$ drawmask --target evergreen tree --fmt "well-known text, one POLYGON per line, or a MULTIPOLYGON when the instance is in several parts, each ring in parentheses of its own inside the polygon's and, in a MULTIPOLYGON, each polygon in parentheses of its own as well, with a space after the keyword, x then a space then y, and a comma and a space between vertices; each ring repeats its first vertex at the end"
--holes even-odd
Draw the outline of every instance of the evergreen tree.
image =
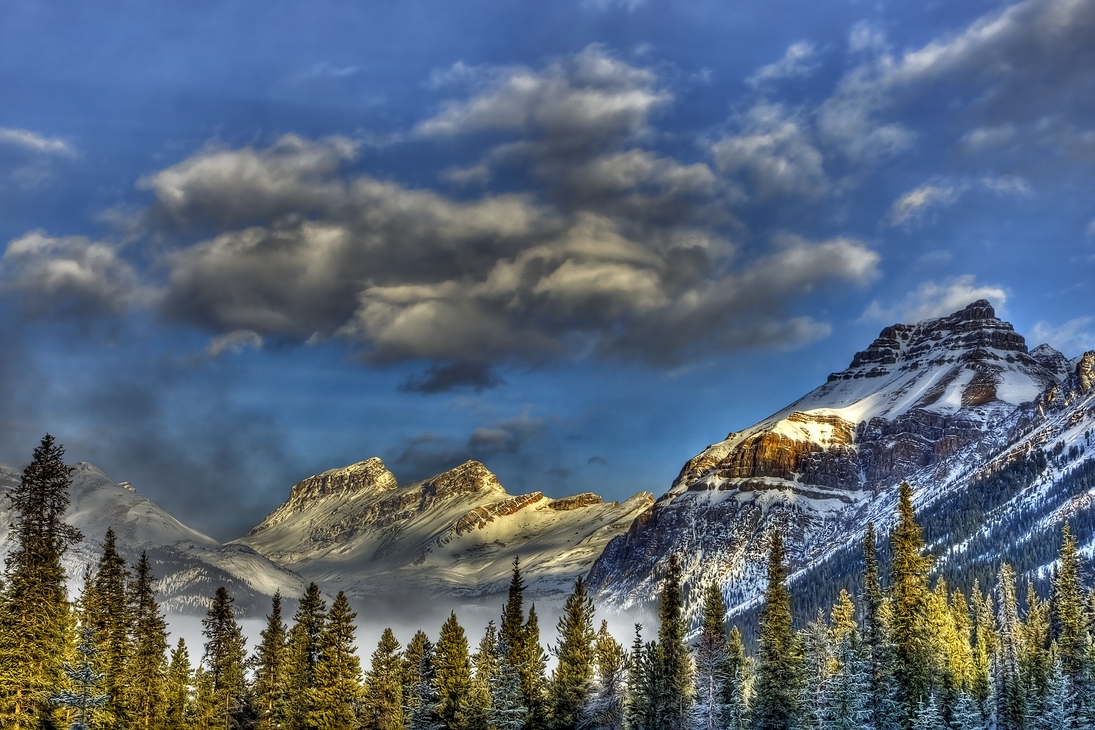
POLYGON ((554 651, 557 658, 557 664, 551 678, 549 694, 549 727, 555 730, 574 730, 585 725, 587 720, 585 712, 593 693, 594 665, 594 654, 593 647, 596 636, 593 629, 594 605, 585 588, 583 580, 580 576, 566 601, 558 625, 559 642, 554 651))
POLYGON ((782 537, 778 531, 772 533, 770 554, 768 564, 768 584, 765 591, 763 608, 760 614, 755 695, 751 707, 751 722, 753 730, 787 730, 796 726, 799 716, 799 699, 801 683, 801 652, 793 630, 791 597, 786 585, 786 574, 782 537))
POLYGON ((871 724, 877 730, 897 730, 901 725, 901 710, 898 687, 895 674, 897 660, 890 629, 890 607, 881 586, 875 545, 876 539, 873 523, 868 524, 863 544, 864 562, 862 604, 864 608, 863 644, 866 656, 869 690, 872 697, 871 710, 871 724))
POLYGON ((937 698, 934 694, 929 694, 926 701, 919 702, 913 719, 912 730, 939 730, 945 726, 945 722, 941 712, 937 698))
POLYGON ((404 654, 404 709, 407 730, 440 730, 443 726, 438 716, 439 697, 434 686, 435 673, 433 664, 434 652, 433 645, 422 631, 417 631, 404 654), (413 680, 408 686, 407 679, 413 676, 413 680))
POLYGON ((500 630, 500 639, 508 646, 510 653, 510 663, 515 666, 520 664, 525 645, 525 618, 523 606, 523 599, 524 583, 520 570, 519 555, 513 560, 512 576, 508 591, 508 597, 503 609, 500 630))
MULTIPOLYGON (((952 715, 952 720, 950 724, 950 730, 983 730, 984 725, 982 712, 976 700, 967 692, 961 691, 958 696, 952 715)), ((1060 725, 1055 730, 1061 730, 1060 725)))
POLYGON ((991 599, 988 595, 981 592, 976 580, 971 593, 975 605, 974 644, 972 653, 973 665, 973 679, 970 690, 971 695, 986 711, 989 706, 990 697, 993 693, 991 678, 991 666, 996 647, 996 637, 994 623, 994 614, 991 599))
POLYGON ((193 674, 185 641, 180 638, 175 648, 172 652, 165 682, 165 715, 164 726, 165 730, 188 730, 191 726, 190 722, 193 711, 191 696, 193 681, 193 674))
POLYGON ((1005 563, 1000 567, 997 592, 999 601, 998 628, 999 643, 996 658, 996 683, 997 715, 1008 730, 1020 730, 1025 726, 1027 715, 1025 684, 1020 673, 1020 657, 1022 653, 1022 626, 1019 618, 1014 573, 1011 567, 1005 563))
POLYGON ((1023 628, 1022 653, 1020 659, 1020 671, 1029 694, 1029 700, 1033 703, 1040 703, 1047 697, 1048 685, 1052 668, 1050 658, 1050 611, 1049 604, 1038 596, 1032 582, 1028 580, 1027 591, 1027 613, 1023 628))
POLYGON ((287 718, 286 706, 288 693, 287 628, 282 619, 280 589, 273 595, 271 612, 267 617, 267 624, 260 634, 260 641, 253 659, 255 670, 253 689, 257 715, 256 730, 276 730, 282 727, 287 718))
POLYGON ((199 664, 194 678, 195 690, 194 707, 190 727, 194 730, 220 730, 225 727, 225 723, 218 699, 212 673, 199 664))
POLYGON ((73 469, 63 463, 64 450, 48 433, 34 451, 33 459, 23 471, 20 484, 8 494, 14 514, 8 539, 15 545, 6 558, 4 588, 0 601, 0 703, 0 726, 12 730, 36 728, 52 714, 50 695, 62 683, 67 629, 71 619, 61 559, 69 546, 81 539, 79 531, 62 521, 69 502, 68 491, 73 469))
POLYGON ((104 536, 101 558, 82 597, 82 612, 94 629, 100 650, 96 659, 97 669, 105 674, 104 689, 109 697, 103 711, 98 714, 99 728, 128 728, 127 702, 129 698, 128 673, 127 669, 131 651, 132 615, 128 592, 128 585, 131 577, 125 559, 117 552, 116 535, 109 527, 104 536))
POLYGON ((1058 568, 1053 584, 1053 630, 1063 671, 1066 677, 1074 682, 1081 677, 1087 638, 1085 623, 1082 587, 1080 582, 1079 561, 1076 539, 1072 534, 1070 526, 1066 525, 1063 531, 1058 568))
POLYGON ((909 715, 918 712, 928 694, 930 686, 931 649, 927 623, 928 593, 927 574, 932 561, 923 555, 924 544, 919 526, 915 521, 912 503, 912 488, 904 482, 900 488, 897 522, 891 534, 893 560, 891 568, 892 636, 897 658, 897 678, 904 695, 904 704, 909 715))
POLYGON ((681 568, 678 556, 672 555, 670 559, 660 599, 659 612, 658 657, 661 663, 658 668, 658 676, 661 681, 654 685, 655 721, 660 728, 670 730, 689 727, 692 707, 692 669, 690 653, 686 638, 687 627, 685 622, 681 582, 681 568))
POLYGON ((726 705, 731 681, 725 624, 726 609, 721 589, 716 582, 711 582, 705 590, 699 638, 695 648, 694 696, 696 700, 693 725, 696 730, 719 730, 724 727, 728 709, 726 705))
POLYGON ((527 710, 525 730, 541 730, 546 726, 547 712, 545 693, 545 677, 547 658, 540 642, 540 633, 535 605, 531 605, 524 628, 523 646, 519 665, 522 676, 522 702, 527 710))
POLYGON ((348 600, 343 592, 339 591, 327 615, 319 644, 319 655, 315 670, 315 684, 312 690, 309 724, 315 730, 351 730, 357 726, 356 707, 361 695, 361 669, 355 646, 355 625, 356 613, 352 612, 348 600))
POLYGON ((131 594, 132 637, 131 654, 126 674, 127 699, 125 703, 130 714, 132 727, 138 730, 158 730, 163 726, 165 709, 166 653, 168 647, 166 622, 155 599, 154 580, 151 570, 151 565, 146 553, 142 552, 137 568, 137 574, 131 594))
POLYGON ((434 653, 434 685, 439 698, 438 714, 443 725, 447 730, 465 730, 467 724, 468 696, 471 685, 471 669, 466 636, 453 611, 442 627, 434 653))
POLYGON ((488 715, 491 704, 491 686, 499 666, 496 648, 499 640, 497 629, 493 620, 490 620, 476 651, 472 656, 471 661, 473 669, 472 686, 469 699, 469 726, 474 730, 486 730, 488 723, 488 715))
POLYGON ((293 691, 288 694, 286 706, 286 730, 309 730, 308 721, 312 707, 311 702, 316 684, 316 667, 319 661, 321 637, 323 633, 326 611, 326 604, 317 585, 312 581, 301 598, 288 637, 287 667, 288 685, 293 691))
POLYGON ((740 631, 736 626, 731 629, 727 643, 727 672, 728 678, 727 693, 724 699, 725 714, 724 721, 726 730, 745 730, 749 724, 749 715, 748 688, 749 684, 748 663, 740 631))
POLYGON ((627 656, 623 648, 609 633, 607 622, 602 620, 594 645, 594 653, 596 664, 596 689, 586 712, 593 730, 623 730, 625 718, 626 702, 626 678, 628 665, 627 656))
POLYGON ((1039 712, 1033 726, 1037 730, 1062 730, 1071 726, 1068 710, 1069 703, 1066 688, 1066 679, 1064 675, 1061 660, 1055 660, 1052 665, 1046 679, 1046 688, 1039 712))
POLYGON ((625 716, 625 725, 630 730, 653 730, 652 715, 653 695, 651 686, 653 669, 650 659, 652 648, 649 644, 644 644, 641 632, 642 628, 641 624, 635 624, 635 634, 629 659, 625 716))
POLYGON ((497 670, 489 676, 490 703, 486 715, 489 730, 523 730, 528 709, 521 702, 520 668, 510 664, 510 653, 504 639, 498 639, 494 648, 495 661, 497 670))
POLYGON ((95 710, 103 707, 109 698, 104 694, 99 694, 99 690, 105 675, 95 670, 93 666, 98 649, 94 644, 94 629, 86 625, 81 632, 82 640, 76 651, 79 657, 77 666, 65 665, 64 671, 73 688, 69 690, 64 690, 53 697, 54 703, 77 712, 77 717, 70 726, 70 730, 88 730, 89 715, 95 710))
POLYGON ((831 700, 830 694, 831 676, 835 662, 830 641, 830 632, 820 611, 815 619, 802 630, 801 639, 803 654, 803 665, 802 688, 800 699, 800 727, 804 730, 823 730, 827 727, 831 700))
POLYGON ((854 628, 842 635, 836 646, 835 657, 837 661, 837 668, 832 677, 827 716, 827 730, 871 730, 873 726, 871 721, 872 713, 868 671, 869 665, 863 654, 862 647, 854 628))
POLYGON ((214 706, 213 715, 215 727, 227 729, 241 727, 246 691, 244 668, 245 654, 245 640, 235 617, 232 598, 225 587, 221 586, 217 590, 206 617, 202 620, 203 634, 206 638, 203 660, 211 687, 214 706))
POLYGON ((371 665, 365 679, 363 727, 367 730, 402 730, 404 725, 402 677, 403 673, 402 660, 399 653, 400 645, 390 628, 386 627, 371 658, 371 665))

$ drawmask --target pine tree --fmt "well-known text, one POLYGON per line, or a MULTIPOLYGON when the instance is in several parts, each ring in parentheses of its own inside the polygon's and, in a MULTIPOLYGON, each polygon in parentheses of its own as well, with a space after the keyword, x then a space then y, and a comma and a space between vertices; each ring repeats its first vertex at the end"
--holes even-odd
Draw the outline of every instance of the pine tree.
POLYGON ((558 661, 549 685, 549 727, 553 730, 575 730, 587 722, 585 711, 593 694, 594 664, 593 644, 596 638, 593 628, 594 605, 586 590, 583 580, 580 576, 566 601, 557 628, 560 639, 554 651, 558 661))
POLYGON ((726 730, 745 730, 749 725, 749 705, 748 688, 750 680, 748 675, 749 669, 741 634, 736 625, 731 630, 727 643, 727 670, 728 678, 727 693, 723 699, 725 710, 724 721, 726 730))
POLYGON ((1039 712, 1033 726, 1035 730, 1062 730, 1071 726, 1068 710, 1068 701, 1066 687, 1066 682, 1061 661, 1056 659, 1053 663, 1047 676, 1046 689, 1039 712))
POLYGON ((390 628, 386 628, 382 634, 377 647, 371 657, 371 666, 366 676, 364 690, 364 718, 363 727, 369 730, 401 730, 404 726, 402 672, 402 660, 399 653, 400 645, 390 628))
POLYGON ((1026 688, 1020 672, 1020 658, 1023 651, 1022 642, 1022 626, 1019 619, 1014 572, 1006 562, 1000 567, 997 593, 999 602, 998 627, 999 644, 996 659, 996 696, 998 707, 997 713, 1005 728, 1019 730, 1024 727, 1027 715, 1026 688))
POLYGON ((1080 583, 1079 562, 1076 539, 1072 534, 1070 526, 1066 525, 1063 530, 1062 545, 1059 555, 1059 564, 1053 585, 1052 615, 1054 635, 1065 676, 1074 682, 1081 676, 1086 638, 1082 588, 1080 583))
POLYGON ((193 674, 185 641, 180 638, 176 647, 172 652, 165 682, 165 730, 188 730, 193 709, 191 699, 191 694, 193 683, 193 674))
POLYGON ((523 606, 523 599, 524 583, 520 570, 519 556, 514 557, 511 581, 508 592, 508 597, 503 609, 500 630, 500 639, 505 642, 510 652, 510 658, 511 664, 516 665, 520 663, 525 643, 525 618, 523 606))
POLYGON ((257 714, 256 730, 276 730, 282 727, 286 720, 286 706, 288 690, 287 628, 282 619, 280 589, 273 595, 271 612, 267 617, 267 624, 260 634, 260 640, 253 662, 255 673, 253 689, 257 714))
POLYGON ((768 568, 768 582, 759 621, 759 629, 755 694, 751 708, 751 721, 753 730, 786 730, 795 726, 799 717, 799 701, 801 682, 801 651, 793 631, 791 597, 786 585, 786 574, 782 537, 778 531, 772 534, 768 568))
POLYGON ((130 597, 132 634, 131 653, 126 673, 127 698, 125 704, 129 711, 133 727, 137 730, 157 730, 163 726, 165 709, 166 653, 168 645, 166 621, 155 599, 154 580, 151 570, 151 565, 146 553, 142 552, 137 568, 137 574, 130 597))
POLYGON ((316 730, 352 730, 356 725, 355 708, 361 697, 361 669, 355 646, 355 625, 356 613, 352 612, 348 600, 343 592, 339 591, 327 615, 319 644, 319 656, 315 670, 315 685, 311 692, 312 696, 309 717, 309 725, 316 730))
POLYGON ((490 702, 486 715, 489 730, 523 730, 528 709, 521 702, 520 668, 510 664, 510 651, 503 638, 495 642, 494 653, 497 670, 489 678, 490 702))
POLYGON ((99 651, 94 642, 94 629, 86 625, 81 632, 82 641, 77 648, 78 661, 76 665, 65 665, 64 672, 72 685, 72 689, 63 690, 52 698, 54 703, 63 707, 72 709, 77 713, 77 717, 70 726, 70 730, 89 730, 89 716, 96 710, 103 707, 109 699, 108 695, 98 693, 105 675, 94 669, 94 658, 99 651))
POLYGON ((992 690, 991 675, 991 666, 996 647, 995 621, 991 598, 980 591, 979 584, 975 581, 971 594, 975 608, 974 615, 974 643, 972 652, 973 668, 973 680, 971 685, 970 694, 982 707, 987 709, 992 690))
POLYGON ((690 653, 686 638, 687 627, 685 622, 679 558, 674 554, 670 559, 659 603, 659 628, 658 641, 660 665, 657 672, 661 680, 655 687, 655 716, 658 726, 667 730, 689 727, 692 705, 692 669, 690 653))
POLYGON ((931 562, 923 553, 924 545, 919 525, 915 521, 912 503, 912 488, 904 482, 900 488, 897 523, 892 532, 893 562, 891 567, 892 625, 892 639, 896 650, 898 683, 903 691, 906 710, 911 715, 918 711, 930 688, 931 649, 927 624, 928 594, 927 575, 931 562))
POLYGON ((705 591, 699 638, 695 648, 694 696, 696 700, 693 725, 696 730, 718 730, 724 727, 727 712, 726 701, 730 681, 725 619, 726 609, 721 590, 717 583, 711 582, 705 591))
POLYGON ((244 672, 245 642, 240 626, 236 621, 233 605, 234 600, 222 585, 217 590, 206 616, 202 621, 203 634, 206 638, 203 660, 211 687, 214 706, 213 715, 216 727, 226 729, 239 727, 245 699, 245 676, 244 672))
POLYGON ((520 670, 522 674, 522 702, 527 710, 525 730, 541 730, 546 726, 547 714, 545 692, 546 684, 545 677, 547 657, 541 645, 537 614, 534 603, 530 608, 524 627, 523 646, 520 655, 520 670))
POLYGON ((464 730, 467 722, 467 701, 471 683, 471 669, 466 636, 453 611, 442 627, 434 653, 434 685, 439 697, 438 713, 446 730, 464 730))
POLYGON ((288 634, 287 668, 288 684, 293 690, 286 699, 286 730, 308 730, 308 718, 312 709, 311 701, 316 683, 316 667, 319 661, 320 641, 323 631, 326 612, 326 604, 317 585, 312 581, 301 598, 294 619, 294 623, 288 634))
MULTIPOLYGON (((950 724, 950 730, 983 730, 984 726, 983 716, 976 700, 968 692, 962 691, 958 696, 952 715, 952 720, 950 724)), ((1058 726, 1055 730, 1062 730, 1062 726, 1058 726)))
POLYGON ((100 716, 103 727, 112 728, 128 727, 129 714, 127 704, 129 694, 127 665, 132 651, 131 642, 132 616, 128 593, 128 585, 131 577, 126 562, 117 551, 116 534, 108 527, 102 546, 102 555, 93 576, 90 589, 85 592, 84 614, 88 616, 95 631, 100 649, 98 668, 107 675, 103 686, 110 698, 100 716))
POLYGON ((6 560, 4 590, 0 600, 0 701, 0 726, 12 730, 35 728, 52 713, 50 695, 62 682, 67 630, 71 619, 61 559, 69 546, 81 539, 80 532, 62 521, 69 502, 68 491, 73 469, 63 463, 64 450, 48 433, 34 451, 33 459, 23 472, 20 484, 9 493, 14 516, 9 536, 14 545, 6 560))
POLYGON ((225 723, 218 699, 212 673, 200 664, 194 676, 195 692, 194 708, 189 727, 193 730, 220 730, 225 727, 225 723))
POLYGON ((609 633, 607 622, 602 620, 594 645, 594 654, 596 665, 596 676, 595 689, 586 713, 594 730, 622 730, 624 726, 626 705, 626 678, 628 666, 627 655, 623 648, 609 633))
POLYGON ((913 717, 913 722, 912 726, 913 730, 939 730, 945 726, 945 722, 941 712, 937 698, 934 694, 929 694, 926 701, 920 701, 913 717))
POLYGON ((1027 613, 1023 628, 1022 654, 1020 658, 1020 671, 1029 694, 1029 701, 1039 704, 1047 697, 1051 669, 1050 654, 1050 605, 1036 594, 1033 582, 1028 580, 1027 591, 1027 613))
POLYGON ((491 704, 491 684, 499 666, 496 649, 499 640, 497 629, 493 620, 490 620, 475 652, 470 659, 473 669, 472 685, 469 698, 469 727, 473 730, 487 730, 489 709, 491 704))
POLYGON ((832 676, 827 717, 827 730, 869 730, 874 727, 871 722, 871 709, 872 699, 870 695, 868 669, 869 665, 863 655, 862 646, 854 628, 841 635, 835 650, 837 669, 832 676))
POLYGON ((635 634, 629 659, 627 687, 627 697, 625 711, 625 725, 630 730, 649 730, 653 729, 652 715, 653 695, 651 686, 653 669, 650 660, 651 651, 648 644, 643 644, 641 624, 635 624, 635 634))
POLYGON ((823 730, 827 727, 830 707, 831 674, 834 668, 835 660, 830 642, 830 632, 819 610, 817 617, 805 627, 801 634, 801 641, 803 653, 803 666, 802 689, 800 699, 800 727, 804 730, 823 730))
POLYGON ((438 715, 439 698, 434 685, 435 670, 433 665, 434 647, 423 631, 417 631, 404 654, 404 708, 407 730, 439 730, 443 727, 438 715))
POLYGON ((862 604, 864 608, 863 644, 866 655, 869 690, 873 699, 871 705, 871 723, 876 730, 897 730, 901 725, 901 710, 897 680, 895 675, 897 660, 890 629, 891 619, 890 608, 881 586, 875 545, 876 539, 873 523, 868 524, 863 544, 864 562, 862 604))

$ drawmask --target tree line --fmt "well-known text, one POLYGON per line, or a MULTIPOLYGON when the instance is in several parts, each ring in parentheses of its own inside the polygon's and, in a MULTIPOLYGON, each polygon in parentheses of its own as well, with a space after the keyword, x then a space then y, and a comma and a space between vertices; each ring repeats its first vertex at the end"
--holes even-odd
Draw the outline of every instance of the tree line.
POLYGON ((313 582, 287 623, 277 593, 253 654, 248 654, 228 590, 218 588, 204 619, 202 656, 192 659, 182 639, 170 649, 147 555, 131 566, 118 554, 114 532, 107 530, 99 563, 88 569, 79 598, 68 600, 61 557, 80 534, 63 522, 71 471, 62 461, 63 451, 47 434, 12 495, 15 548, 7 558, 0 594, 0 728, 365 730, 1086 730, 1095 726, 1095 593, 1081 585, 1078 543, 1066 526, 1046 597, 1028 581, 1023 602, 1012 567, 1000 565, 992 586, 950 590, 942 577, 930 580, 932 564, 912 508, 912 489, 903 484, 884 562, 872 525, 863 537, 863 566, 855 596, 845 589, 828 612, 819 612, 797 628, 781 535, 773 532, 755 652, 747 652, 738 626, 728 627, 723 592, 715 582, 703 587, 702 619, 691 633, 684 614, 680 564, 671 557, 658 601, 658 630, 646 640, 639 625, 628 649, 611 636, 604 621, 595 629, 595 607, 582 579, 577 580, 556 627, 556 641, 544 650, 535 606, 524 609, 524 580, 517 559, 499 622, 490 621, 474 649, 453 612, 441 627, 435 642, 421 629, 404 646, 385 628, 366 669, 356 653, 355 614, 342 591, 329 604, 313 582), (556 659, 549 673, 548 650, 556 659))

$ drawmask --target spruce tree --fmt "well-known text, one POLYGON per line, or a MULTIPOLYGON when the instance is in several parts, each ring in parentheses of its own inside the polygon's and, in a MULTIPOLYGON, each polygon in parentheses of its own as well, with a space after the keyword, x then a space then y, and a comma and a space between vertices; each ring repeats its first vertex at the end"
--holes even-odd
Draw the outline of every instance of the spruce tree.
POLYGON ((801 642, 803 654, 803 665, 802 688, 800 699, 800 727, 804 730, 823 730, 827 727, 831 700, 831 677, 835 662, 830 641, 830 632, 820 611, 815 619, 806 626, 801 633, 801 642))
POLYGON ((510 653, 504 639, 499 639, 494 646, 496 670, 489 678, 490 702, 486 715, 489 730, 523 730, 526 721, 527 709, 523 704, 521 698, 520 669, 510 664, 510 653))
POLYGON ((768 569, 768 582, 760 615, 755 692, 751 708, 751 722, 753 730, 787 730, 796 726, 799 718, 799 700, 802 674, 801 663, 801 650, 794 634, 790 594, 787 588, 782 535, 777 531, 772 533, 768 569))
POLYGON ((240 727, 246 697, 245 672, 245 640, 240 627, 235 618, 234 600, 222 585, 217 590, 206 616, 202 621, 205 639, 203 662, 211 688, 214 707, 213 716, 216 727, 227 729, 240 727))
POLYGON ((78 662, 74 665, 65 665, 64 671, 72 687, 53 696, 52 701, 56 704, 74 711, 77 717, 70 726, 70 730, 87 730, 93 713, 104 706, 109 698, 107 694, 100 694, 100 687, 105 675, 94 668, 94 658, 99 651, 94 642, 94 628, 85 625, 81 632, 82 641, 77 648, 78 662))
POLYGON ((996 684, 997 714, 1005 728, 1022 729, 1027 719, 1026 686, 1020 671, 1020 660, 1023 652, 1022 626, 1019 619, 1014 572, 1006 562, 999 570, 997 594, 999 602, 998 625, 999 644, 996 659, 996 684))
POLYGON ((20 484, 9 493, 14 516, 8 538, 15 545, 6 558, 4 588, 0 601, 0 702, 0 726, 12 730, 36 728, 52 714, 50 696, 62 682, 67 639, 65 633, 71 619, 61 560, 68 547, 82 538, 79 531, 63 522, 63 517, 69 503, 68 490, 73 469, 63 463, 64 450, 48 433, 35 449, 32 460, 23 471, 20 484))
POLYGON ((750 683, 748 663, 740 631, 736 625, 731 630, 727 642, 727 672, 728 678, 727 693, 723 699, 725 709, 724 722, 727 730, 745 730, 749 725, 749 699, 747 690, 750 683))
POLYGON ((418 629, 409 642, 402 656, 402 692, 404 715, 409 725, 412 712, 418 706, 423 683, 432 684, 432 676, 433 646, 424 631, 418 629))
POLYGON ((353 612, 344 593, 339 591, 327 615, 319 644, 319 655, 315 670, 315 685, 311 692, 312 696, 309 717, 309 726, 315 730, 346 730, 356 727, 355 708, 361 697, 361 669, 354 644, 356 628, 354 622, 357 614, 353 612))
POLYGON ((945 722, 937 699, 934 693, 930 693, 927 697, 926 701, 920 701, 914 714, 912 726, 913 730, 939 730, 945 726, 945 722))
POLYGON ((870 695, 868 669, 869 665, 863 654, 862 647, 856 632, 854 628, 841 636, 835 648, 836 670, 832 676, 827 717, 827 730, 870 730, 874 727, 871 721, 871 711, 872 699, 870 695))
POLYGON ((510 652, 511 664, 516 665, 520 663, 525 643, 525 618, 523 606, 523 599, 524 583, 520 570, 520 561, 518 555, 513 560, 512 576, 508 591, 508 597, 503 609, 500 630, 500 639, 505 642, 510 652))
POLYGON ((687 627, 685 623, 679 558, 674 554, 670 559, 660 599, 659 611, 658 656, 660 663, 657 669, 657 674, 660 681, 654 685, 655 697, 654 715, 657 725, 668 730, 688 727, 692 709, 692 669, 690 653, 686 638, 687 627))
POLYGON ((400 655, 400 645, 390 628, 385 628, 376 648, 371 657, 371 666, 366 676, 364 688, 363 727, 369 730, 400 730, 404 727, 402 669, 402 659, 400 655))
POLYGON ((165 713, 164 726, 165 730, 188 730, 193 712, 191 697, 193 682, 193 674, 185 641, 181 637, 172 652, 165 682, 165 713))
POLYGON ((195 691, 194 707, 189 726, 192 730, 222 730, 225 726, 225 720, 221 711, 212 674, 204 667, 199 665, 194 677, 195 691))
POLYGON ((653 726, 652 718, 653 694, 651 685, 653 669, 650 662, 651 650, 642 640, 642 624, 635 624, 635 634, 629 659, 627 690, 627 699, 625 711, 626 727, 630 730, 651 730, 653 726))
POLYGON ((154 578, 151 571, 151 565, 146 553, 142 552, 137 568, 137 574, 131 591, 132 640, 126 680, 127 696, 125 703, 131 717, 131 726, 137 730, 157 730, 163 726, 165 710, 165 686, 167 669, 166 652, 168 647, 166 622, 155 599, 154 578))
POLYGON ((1040 710, 1033 725, 1034 730, 1063 730, 1071 725, 1068 710, 1070 704, 1067 694, 1067 686, 1061 661, 1056 659, 1052 664, 1047 675, 1046 690, 1040 706, 1040 710))
POLYGON ((607 622, 602 620, 594 645, 594 654, 596 665, 596 676, 595 689, 586 713, 590 721, 590 726, 596 730, 622 730, 624 726, 626 705, 626 677, 628 665, 627 656, 623 648, 609 632, 607 622))
POLYGON ((1080 678, 1083 667, 1084 652, 1086 639, 1083 597, 1079 571, 1079 558, 1076 540, 1072 534, 1070 526, 1066 525, 1063 531, 1058 567, 1053 583, 1053 630, 1064 675, 1073 682, 1080 678))
POLYGON ((919 525, 915 521, 912 503, 912 488, 904 482, 900 488, 897 521, 891 534, 893 561, 891 566, 892 638, 896 650, 898 683, 903 692, 906 711, 911 715, 918 712, 929 691, 931 680, 930 674, 931 652, 927 622, 928 594, 927 574, 931 564, 931 560, 923 555, 924 545, 919 525))
POLYGON ((107 528, 102 546, 102 554, 92 579, 91 589, 85 593, 86 604, 84 611, 95 630, 100 649, 98 667, 106 676, 104 688, 110 698, 100 716, 107 728, 127 728, 129 717, 127 702, 129 693, 127 667, 131 652, 131 635, 132 617, 128 595, 128 586, 131 576, 124 558, 117 551, 116 536, 112 528, 107 528))
POLYGON ((467 723, 467 704, 469 691, 471 687, 471 667, 466 636, 453 611, 441 628, 437 644, 434 650, 434 686, 438 695, 438 714, 443 725, 448 730, 465 730, 467 723))
POLYGON ((724 727, 727 713, 726 701, 731 681, 725 624, 726 608, 721 589, 716 582, 710 582, 705 590, 699 639, 695 647, 695 667, 694 686, 695 708, 693 726, 696 730, 719 730, 724 727))
POLYGON ((286 699, 286 730, 308 730, 308 720, 311 710, 312 691, 316 685, 316 667, 319 661, 320 641, 323 631, 326 612, 326 604, 317 585, 312 581, 301 598, 288 637, 287 675, 288 684, 293 690, 286 699))
POLYGON ((1050 658, 1050 612, 1049 604, 1038 596, 1032 582, 1028 580, 1027 591, 1027 612, 1023 627, 1022 654, 1020 658, 1020 669, 1029 693, 1030 702, 1041 703, 1047 695, 1050 676, 1052 669, 1050 658))
POLYGON ((488 714, 491 703, 491 685, 499 666, 496 649, 499 640, 496 626, 493 620, 490 620, 475 652, 471 658, 473 670, 472 685, 469 698, 469 726, 474 730, 488 730, 488 714))
POLYGON ((593 645, 596 638, 593 628, 594 605, 585 588, 583 579, 579 576, 572 592, 568 597, 557 626, 559 641, 554 650, 558 661, 549 685, 549 727, 553 730, 576 730, 587 723, 585 712, 593 693, 594 657, 593 645))
MULTIPOLYGON (((958 696, 952 715, 952 720, 950 724, 950 730, 983 730, 984 724, 982 712, 976 700, 968 692, 962 691, 958 696)), ((1063 726, 1056 726, 1053 730, 1062 730, 1063 726)))
POLYGON ((527 710, 525 726, 526 730, 542 730, 546 725, 547 715, 545 694, 546 682, 545 677, 547 657, 540 642, 540 634, 537 614, 533 603, 529 610, 523 633, 523 646, 519 657, 522 680, 522 702, 527 710))
POLYGON ((973 646, 972 651, 973 675, 970 691, 971 695, 987 713, 990 696, 992 692, 991 672, 992 660, 996 650, 995 621, 991 598, 980 590, 979 584, 975 580, 971 593, 974 606, 973 646))
POLYGON ((869 688, 873 700, 871 704, 871 723, 876 730, 897 730, 901 725, 901 707, 896 676, 896 651, 892 641, 890 606, 882 589, 875 545, 876 539, 873 523, 868 523, 863 543, 864 561, 863 583, 861 603, 864 609, 862 637, 866 656, 869 688))
POLYGON ((271 612, 267 617, 267 624, 260 634, 260 641, 253 660, 255 671, 253 690, 257 715, 256 730, 279 730, 287 720, 286 706, 288 691, 287 628, 282 619, 280 589, 273 595, 271 612))

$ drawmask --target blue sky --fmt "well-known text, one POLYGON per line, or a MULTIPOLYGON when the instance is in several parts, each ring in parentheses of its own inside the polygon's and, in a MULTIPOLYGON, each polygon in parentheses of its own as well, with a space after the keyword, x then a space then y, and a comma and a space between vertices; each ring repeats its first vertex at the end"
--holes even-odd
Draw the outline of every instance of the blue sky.
POLYGON ((1071 357, 1095 346, 1091 280, 1095 263, 1095 4, 1089 0, 935 3, 578 0, 574 2, 361 2, 7 3, 0 11, 0 366, 0 459, 21 464, 46 430, 66 444, 70 458, 91 461, 199 529, 226 540, 257 524, 303 476, 379 454, 403 483, 475 458, 486 462, 512 493, 539 490, 553 496, 593 490, 610 499, 666 490, 683 462, 708 444, 773 412, 843 368, 885 325, 944 314, 984 296, 1034 345, 1047 340, 1071 357))

